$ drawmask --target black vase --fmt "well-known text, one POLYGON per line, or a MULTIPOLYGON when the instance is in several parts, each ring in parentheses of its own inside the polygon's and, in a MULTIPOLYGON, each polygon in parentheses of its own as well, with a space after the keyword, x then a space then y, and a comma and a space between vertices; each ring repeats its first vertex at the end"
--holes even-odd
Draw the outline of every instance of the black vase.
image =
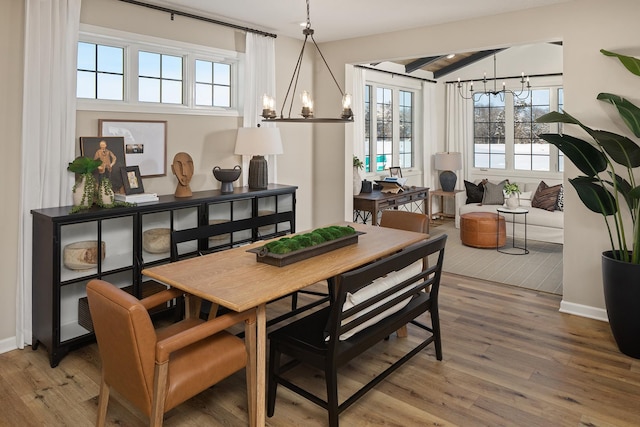
POLYGON ((603 285, 606 308, 611 330, 620 351, 624 354, 634 358, 640 358, 640 265, 621 261, 614 259, 612 251, 607 251, 602 253, 602 263, 603 285))

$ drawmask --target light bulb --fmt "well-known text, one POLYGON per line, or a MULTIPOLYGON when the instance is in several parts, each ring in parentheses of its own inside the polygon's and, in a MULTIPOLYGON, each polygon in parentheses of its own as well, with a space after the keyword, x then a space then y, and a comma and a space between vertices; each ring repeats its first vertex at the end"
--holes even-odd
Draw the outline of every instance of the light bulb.
POLYGON ((351 108, 352 100, 352 96, 349 94, 344 94, 342 101, 342 105, 344 109, 349 109, 351 108))

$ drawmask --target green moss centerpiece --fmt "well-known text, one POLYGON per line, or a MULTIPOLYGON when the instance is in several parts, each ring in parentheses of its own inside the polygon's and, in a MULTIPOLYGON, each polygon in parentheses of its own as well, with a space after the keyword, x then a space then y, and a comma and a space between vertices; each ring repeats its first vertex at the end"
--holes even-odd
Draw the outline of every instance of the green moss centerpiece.
POLYGON ((356 231, 352 226, 336 226, 338 225, 316 229, 310 232, 281 238, 270 242, 260 247, 248 250, 250 252, 256 253, 257 257, 257 261, 281 267, 293 263, 352 244, 357 243, 359 235, 364 233, 356 231))

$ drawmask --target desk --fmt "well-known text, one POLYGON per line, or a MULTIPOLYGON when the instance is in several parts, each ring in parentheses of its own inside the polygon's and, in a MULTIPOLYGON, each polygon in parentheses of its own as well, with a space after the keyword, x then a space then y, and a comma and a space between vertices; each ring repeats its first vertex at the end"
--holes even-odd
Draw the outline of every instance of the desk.
POLYGON ((150 268, 144 269, 142 274, 201 298, 221 305, 236 311, 257 308, 257 332, 245 338, 256 342, 250 342, 257 350, 256 396, 252 400, 257 406, 248 412, 256 417, 251 420, 251 425, 264 426, 265 422, 266 350, 267 346, 266 323, 266 303, 306 287, 319 281, 328 279, 377 259, 391 254, 405 247, 429 237, 425 234, 359 224, 348 224, 367 234, 360 235, 358 244, 351 245, 283 267, 277 267, 257 262, 255 253, 246 253, 247 249, 263 246, 264 242, 258 242, 250 245, 150 268))
POLYGON ((450 218, 454 218, 457 207, 455 204, 455 194, 461 192, 465 190, 455 190, 450 192, 442 190, 434 190, 430 192, 429 203, 429 219, 431 223, 434 216, 450 218), (452 198, 454 201, 454 214, 449 214, 444 212, 444 198, 452 198), (432 205, 433 196, 440 197, 440 205, 439 203, 440 212, 433 212, 432 205))
POLYGON ((376 189, 371 193, 362 193, 353 196, 354 222, 360 220, 365 224, 371 215, 371 224, 376 225, 379 223, 378 212, 385 209, 396 208, 401 205, 403 205, 423 202, 423 206, 421 211, 429 216, 428 208, 424 203, 429 197, 429 188, 425 187, 410 187, 405 190, 396 194, 392 193, 384 193, 376 189))

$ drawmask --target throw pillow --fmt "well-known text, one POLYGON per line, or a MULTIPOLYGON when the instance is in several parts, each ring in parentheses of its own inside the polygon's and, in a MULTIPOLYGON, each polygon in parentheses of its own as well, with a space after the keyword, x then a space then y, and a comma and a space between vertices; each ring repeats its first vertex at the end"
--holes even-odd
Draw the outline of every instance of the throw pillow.
POLYGON ((482 201, 484 191, 484 187, 482 183, 476 184, 470 182, 465 180, 464 183, 466 191, 467 197, 466 204, 475 203, 481 203, 482 201))
POLYGON ((563 211, 564 203, 564 190, 562 184, 559 192, 558 197, 556 204, 556 210, 563 211))
POLYGON ((556 207, 558 196, 562 186, 562 184, 560 184, 550 187, 543 181, 541 181, 533 197, 531 205, 533 207, 544 209, 550 211, 554 211, 556 207))
POLYGON ((483 197, 482 201, 482 205, 504 205, 504 195, 503 191, 505 183, 507 183, 507 180, 504 180, 497 184, 494 184, 490 182, 486 182, 484 186, 485 188, 483 197))

